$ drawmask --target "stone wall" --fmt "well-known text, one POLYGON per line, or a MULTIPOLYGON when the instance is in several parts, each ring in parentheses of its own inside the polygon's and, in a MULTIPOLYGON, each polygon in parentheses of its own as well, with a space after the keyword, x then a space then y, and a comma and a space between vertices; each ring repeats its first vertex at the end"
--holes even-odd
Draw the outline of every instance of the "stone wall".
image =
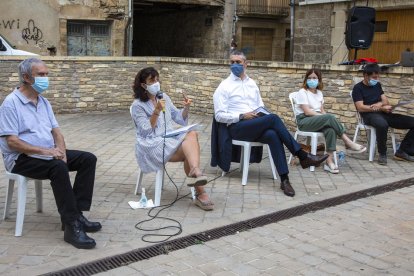
MULTIPOLYGON (((182 97, 180 92, 184 91, 194 102, 191 111, 198 114, 213 115, 212 95, 222 79, 227 77, 229 73, 229 66, 226 60, 155 57, 115 58, 91 57, 75 58, 43 57, 50 70, 50 89, 43 94, 49 99, 56 113, 74 113, 127 111, 133 99, 131 87, 137 72, 144 67, 153 66, 160 71, 161 89, 169 94, 178 107, 181 107, 182 97)), ((272 111, 280 115, 293 130, 292 112, 288 98, 289 93, 298 90, 301 86, 306 70, 312 68, 312 64, 293 63, 259 62, 249 62, 248 75, 257 82, 266 106, 272 111)), ((348 66, 316 65, 323 73, 325 104, 326 110, 338 115, 351 134, 355 127, 355 118, 354 105, 350 98, 349 93, 354 83, 360 81, 361 73, 357 72, 358 67, 348 66)), ((400 100, 412 100, 414 96, 414 68, 402 68, 394 67, 381 75, 381 82, 388 97, 393 105, 400 100)), ((5 98, 18 83, 17 66, 19 61, 14 57, 2 57, 0 61, 0 102, 5 98)), ((398 109, 403 114, 414 115, 414 110, 409 107, 398 109)))
POLYGON ((331 22, 332 4, 325 4, 321 5, 313 5, 299 6, 295 14, 294 52, 293 57, 293 62, 303 62, 327 64, 331 63, 331 57, 332 53, 330 43, 331 45, 331 22))
POLYGON ((67 20, 102 21, 106 21, 111 23, 111 53, 115 56, 120 56, 124 55, 124 47, 125 27, 127 22, 128 10, 128 0, 33 0, 29 1, 25 0, 15 0, 11 1, 1 1, 0 16, 0 33, 13 45, 18 49, 27 51, 42 55, 48 55, 52 54, 61 55, 67 55, 67 20), (48 48, 55 48, 56 52, 48 50, 48 48), (27 6, 30 1, 30 7, 27 6))

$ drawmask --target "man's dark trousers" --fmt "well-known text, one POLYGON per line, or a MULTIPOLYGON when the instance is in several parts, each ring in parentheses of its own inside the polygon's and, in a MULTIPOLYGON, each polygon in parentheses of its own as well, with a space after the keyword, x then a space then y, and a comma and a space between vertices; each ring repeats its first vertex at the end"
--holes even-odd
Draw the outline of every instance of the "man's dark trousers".
POLYGON ((43 160, 30 157, 25 154, 20 154, 11 172, 35 179, 50 179, 58 210, 61 216, 62 222, 67 223, 71 222, 77 219, 81 211, 88 211, 91 205, 94 185, 96 164, 97 158, 92 153, 74 150, 66 150, 67 163, 61 160, 43 160), (73 188, 70 181, 69 171, 77 171, 73 188))
POLYGON ((261 117, 249 120, 243 120, 237 123, 230 125, 229 129, 231 137, 234 139, 252 142, 260 142, 269 145, 272 156, 279 175, 283 175, 289 173, 285 152, 283 145, 287 147, 291 153, 296 154, 301 148, 291 135, 282 121, 276 114, 270 114, 261 117))
POLYGON ((370 113, 366 113, 361 113, 364 123, 375 128, 376 132, 378 151, 381 154, 386 154, 387 150, 386 144, 387 140, 387 136, 388 128, 391 127, 397 129, 410 129, 403 140, 400 145, 400 150, 401 150, 410 155, 414 155, 414 117, 409 116, 400 114, 378 112, 374 112, 370 113))

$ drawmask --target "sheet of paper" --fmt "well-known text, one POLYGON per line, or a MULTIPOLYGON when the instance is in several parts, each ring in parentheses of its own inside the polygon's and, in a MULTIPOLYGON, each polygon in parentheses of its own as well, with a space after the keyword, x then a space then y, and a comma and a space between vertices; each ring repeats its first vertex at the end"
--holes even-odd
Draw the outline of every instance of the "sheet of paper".
POLYGON ((257 114, 261 113, 265 115, 271 114, 264 106, 260 106, 262 107, 259 107, 253 111, 253 112, 257 114))
POLYGON ((198 124, 193 124, 171 131, 167 132, 163 137, 167 137, 165 138, 172 137, 178 135, 182 133, 185 133, 191 130, 192 130, 198 126, 198 124))
POLYGON ((150 199, 147 201, 147 205, 144 207, 142 207, 139 201, 129 201, 128 203, 132 209, 145 209, 155 207, 154 203, 153 203, 152 199, 150 199))

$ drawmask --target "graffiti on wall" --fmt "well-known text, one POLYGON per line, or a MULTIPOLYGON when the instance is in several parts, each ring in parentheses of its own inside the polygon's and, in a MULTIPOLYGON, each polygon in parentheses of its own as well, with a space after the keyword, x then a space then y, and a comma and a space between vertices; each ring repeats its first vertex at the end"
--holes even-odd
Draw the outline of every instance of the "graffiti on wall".
POLYGON ((28 21, 28 26, 22 30, 22 37, 28 44, 29 42, 29 40, 33 40, 36 44, 42 39, 43 35, 42 31, 37 27, 35 26, 34 19, 33 21, 32 19, 28 21))
MULTIPOLYGON (((21 33, 22 38, 29 44, 29 41, 33 41, 36 45, 40 42, 44 42, 42 41, 43 35, 43 33, 41 29, 35 25, 35 20, 31 19, 27 21, 27 26, 28 27, 24 26, 21 33)), ((20 23, 20 19, 15 19, 17 20, 1 20, 0 23, 0 30, 3 28, 7 30, 20 30, 21 25, 20 23)))

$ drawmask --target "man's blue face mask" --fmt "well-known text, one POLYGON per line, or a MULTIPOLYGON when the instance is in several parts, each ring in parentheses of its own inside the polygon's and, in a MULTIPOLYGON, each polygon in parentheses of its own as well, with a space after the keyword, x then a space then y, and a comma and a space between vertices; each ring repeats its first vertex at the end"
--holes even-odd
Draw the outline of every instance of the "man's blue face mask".
POLYGON ((374 79, 370 79, 369 82, 370 87, 371 86, 375 86, 378 82, 378 80, 374 79))
POLYGON ((230 66, 231 71, 235 76, 240 77, 244 70, 244 66, 242 64, 234 63, 230 66))
POLYGON ((32 84, 33 89, 40 94, 46 90, 49 86, 49 81, 48 77, 35 77, 35 81, 34 84, 32 84))

